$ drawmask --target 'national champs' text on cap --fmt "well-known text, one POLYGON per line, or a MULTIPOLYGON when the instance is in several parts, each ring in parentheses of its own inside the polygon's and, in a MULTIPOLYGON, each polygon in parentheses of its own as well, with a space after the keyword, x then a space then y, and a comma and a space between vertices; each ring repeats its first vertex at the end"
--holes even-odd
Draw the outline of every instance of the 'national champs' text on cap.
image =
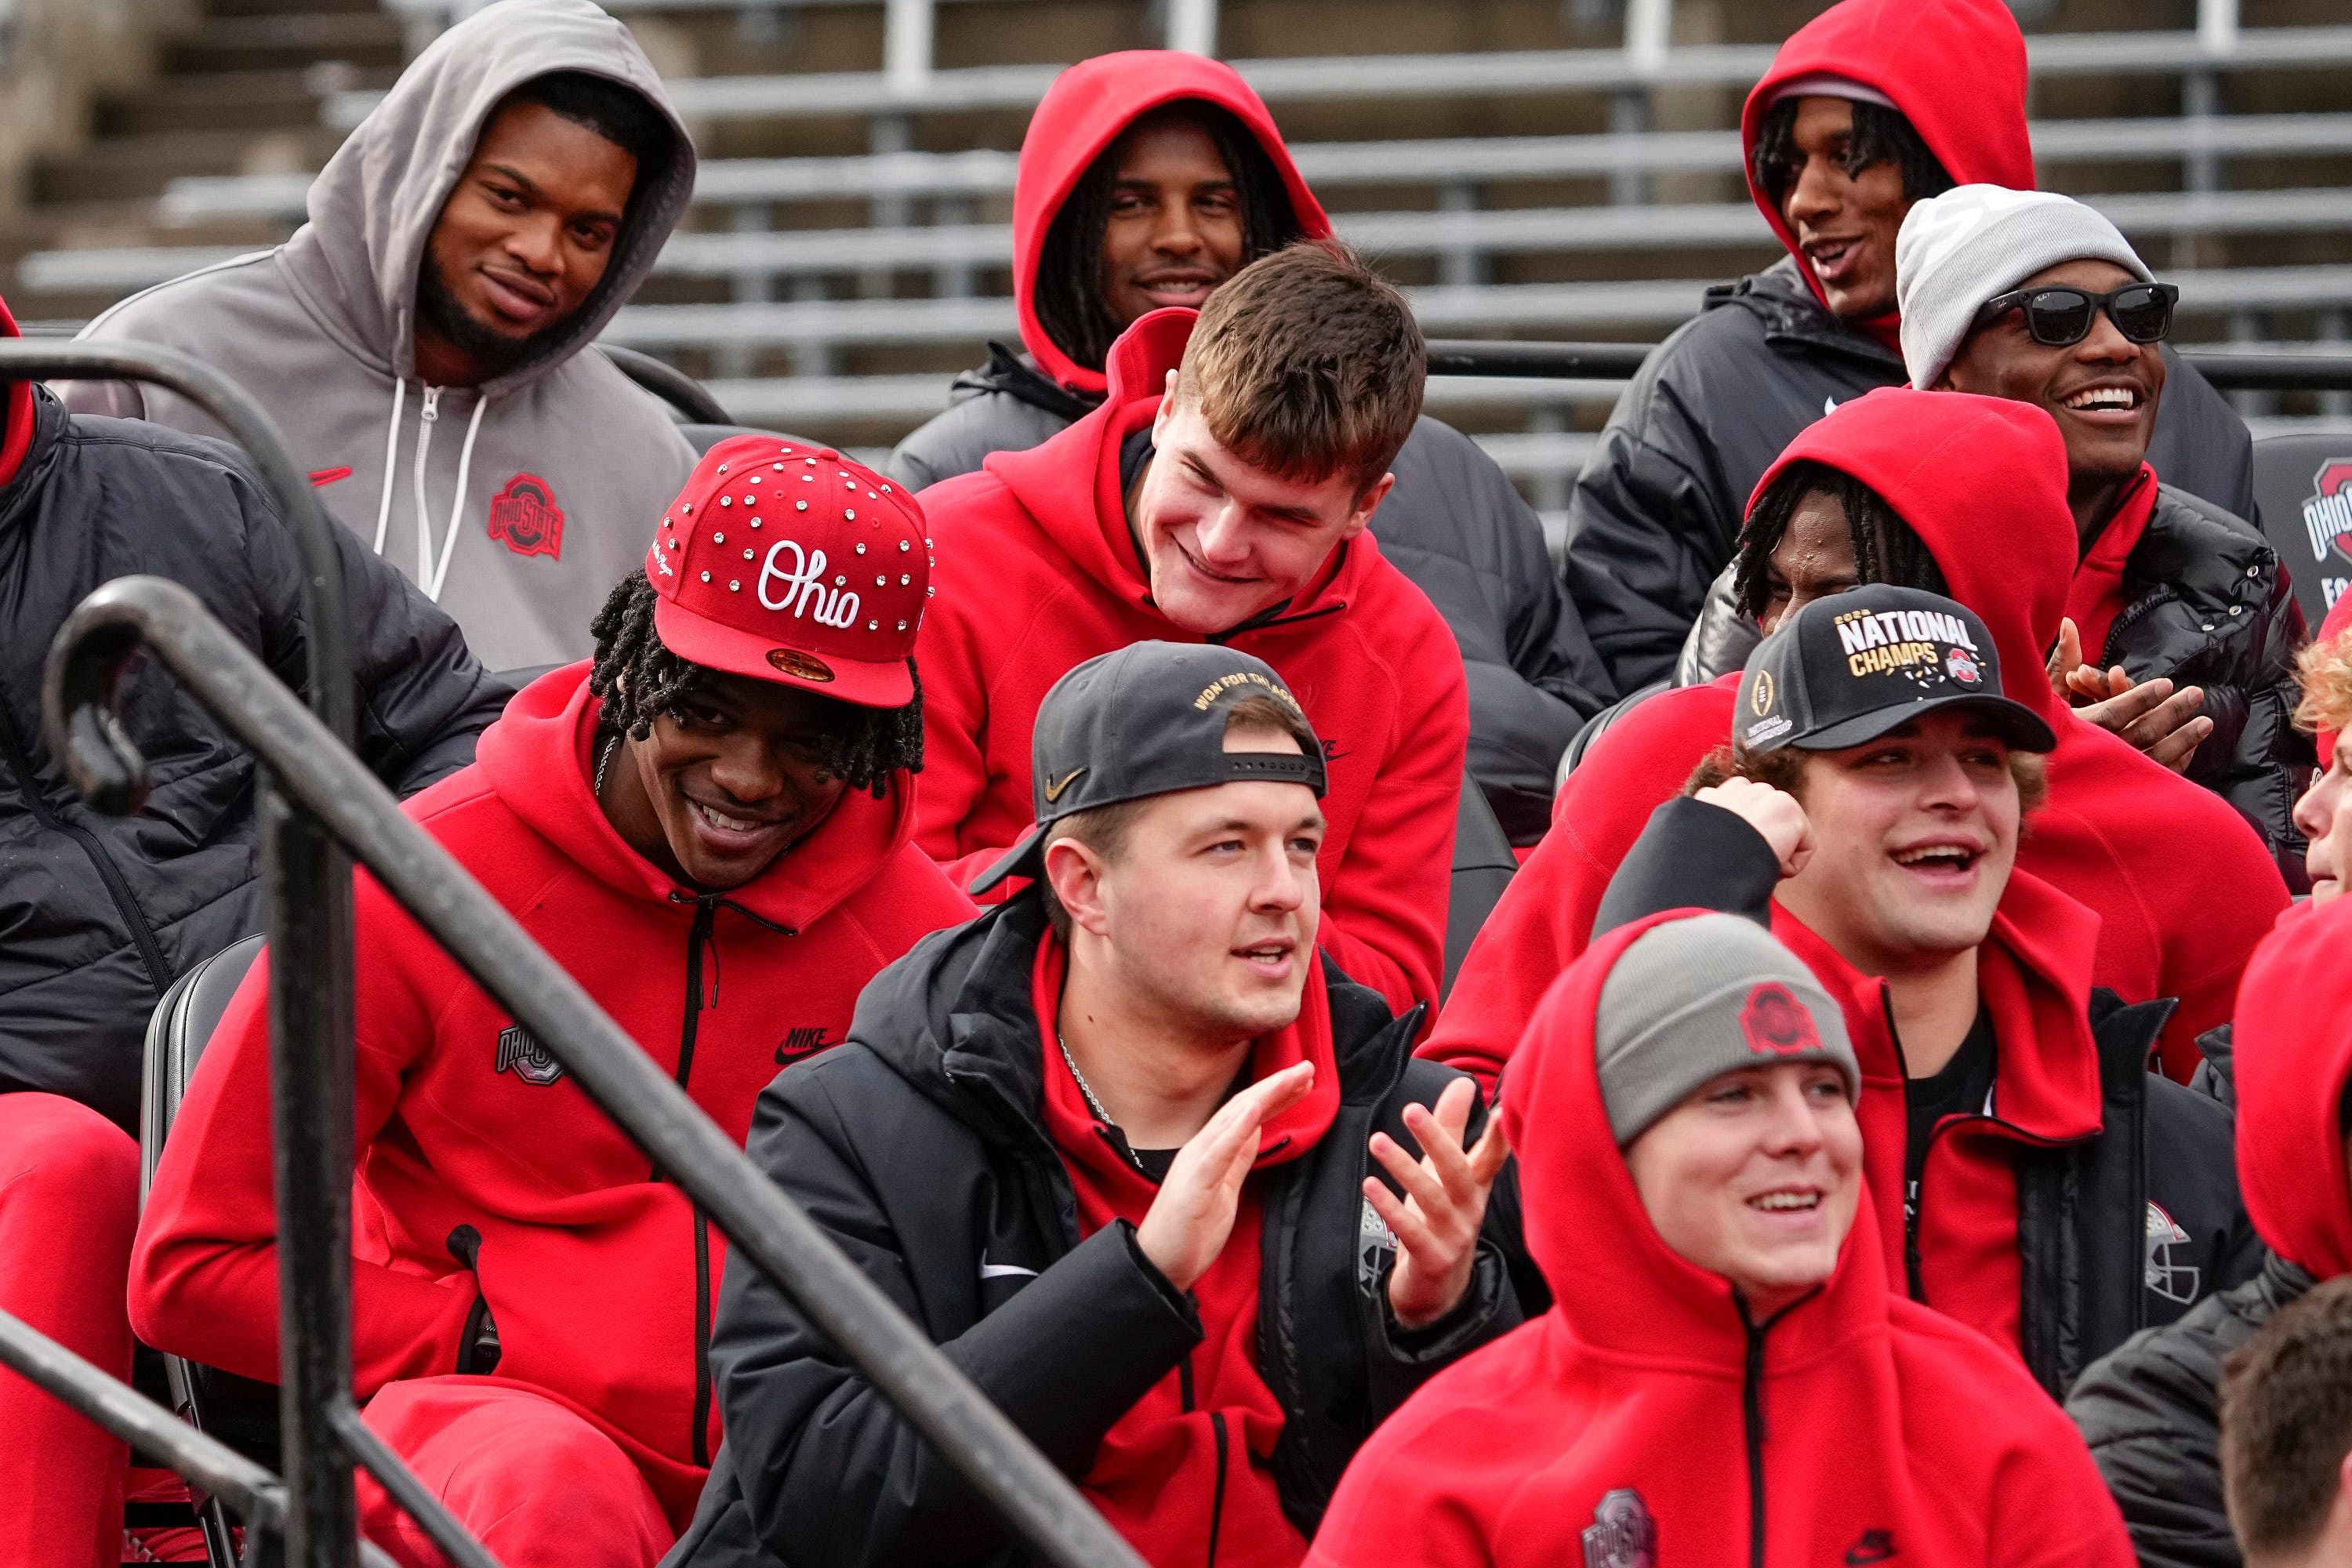
POLYGON ((704 456, 656 530, 644 566, 657 596, 654 626, 664 645, 681 659, 756 679, 797 685, 864 707, 899 708, 914 699, 910 657, 930 591, 931 545, 919 505, 902 486, 826 447, 748 434, 724 440, 704 456))
POLYGON ((2055 737, 2038 713, 2004 695, 1997 651, 1984 623, 1958 602, 1926 591, 1872 584, 1809 602, 1781 622, 1750 656, 1743 674, 1735 712, 1734 736, 1745 750, 1756 753, 1791 745, 1808 750, 1835 750, 1864 744, 1930 712, 1961 706, 1984 712, 1999 725, 2009 744, 2024 752, 2048 752, 2055 737))

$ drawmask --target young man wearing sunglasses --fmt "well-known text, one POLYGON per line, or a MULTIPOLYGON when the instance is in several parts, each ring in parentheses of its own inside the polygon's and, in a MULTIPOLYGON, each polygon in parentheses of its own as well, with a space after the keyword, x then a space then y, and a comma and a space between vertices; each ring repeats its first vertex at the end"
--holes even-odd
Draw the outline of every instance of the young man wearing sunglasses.
POLYGON ((2052 676, 2081 713, 2228 799, 2258 829, 2294 886, 2304 850, 2291 814, 2307 773, 2308 752, 2289 720, 2298 696, 2291 664, 2305 627, 2275 555, 2249 521, 2162 482, 2146 458, 2168 375, 2159 346, 2169 331, 2178 288, 2158 281, 2107 218, 2063 195, 1968 184, 1913 206, 1895 247, 1902 345, 1913 385, 2032 402, 2051 414, 2066 443, 2069 503, 2081 545, 2052 676))

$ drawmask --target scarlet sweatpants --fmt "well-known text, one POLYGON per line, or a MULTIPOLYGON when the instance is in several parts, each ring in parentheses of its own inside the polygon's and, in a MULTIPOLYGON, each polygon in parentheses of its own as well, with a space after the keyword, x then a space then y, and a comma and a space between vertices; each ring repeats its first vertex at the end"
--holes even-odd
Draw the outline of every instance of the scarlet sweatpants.
MULTIPOLYGON (((676 1535, 644 1477, 620 1447, 562 1399, 520 1384, 477 1376, 449 1376, 388 1384, 367 1403, 363 1417, 506 1568, 653 1568, 676 1535)), ((445 1568, 442 1554, 364 1472, 359 1485, 362 1530, 405 1568, 445 1568)))
MULTIPOLYGON (((132 1139, 95 1111, 58 1095, 0 1092, 0 1307, 121 1380, 131 1377, 132 1343, 125 1306, 128 1263, 137 1219, 139 1154, 132 1139)), ((9 1568, 113 1568, 121 1559, 127 1447, 16 1374, 0 1369, 0 1562, 9 1568)))

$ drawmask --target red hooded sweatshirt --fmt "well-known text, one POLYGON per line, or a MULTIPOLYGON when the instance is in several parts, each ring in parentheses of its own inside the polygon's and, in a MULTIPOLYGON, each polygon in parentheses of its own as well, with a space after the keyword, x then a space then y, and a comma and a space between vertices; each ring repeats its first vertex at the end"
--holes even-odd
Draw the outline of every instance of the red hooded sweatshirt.
MULTIPOLYGON (((2027 58, 2022 33, 2002 0, 1842 0, 1790 37, 1746 100, 1741 119, 1742 153, 1752 154, 1766 114, 1785 87, 1810 78, 1832 75, 1883 95, 1898 109, 1957 184, 1990 184, 2025 191, 2036 186, 2026 115, 2027 58)), ((1746 157, 1751 195, 1823 308, 1827 299, 1780 211, 1755 184, 1752 157, 1746 157)), ((1898 318, 1892 310, 1860 326, 1894 348, 1898 318)))
MULTIPOLYGON (((1854 475, 1888 500, 1927 546, 1954 596, 1978 614, 1995 636, 2007 694, 2038 710, 2060 737, 2049 765, 2049 803, 2032 818, 2016 864, 2091 909, 2102 921, 2090 980, 2132 1001, 2177 996, 2181 1003, 2163 1037, 2166 1069, 2183 1079, 2196 1063, 2195 1035, 2229 1019, 2241 969, 2287 901, 2286 889, 2259 837, 2228 804, 2070 713, 2042 675, 2074 572, 2077 539, 2066 503, 2063 443, 2047 412, 2023 402, 1889 387, 1846 403, 1800 435, 1759 483, 1759 494, 1789 463, 1810 458, 1854 475)), ((1582 951, 1606 883, 1659 803, 1675 795, 1700 760, 1729 739, 1737 677, 1670 691, 1638 705, 1601 736, 1557 796, 1552 827, 1507 891, 1464 961, 1445 1012, 1422 1052, 1492 1080, 1552 977, 1582 951)))
MULTIPOLYGON (((1195 312, 1168 309, 1143 317, 1112 347, 1108 399, 1095 412, 1034 449, 992 454, 982 468, 925 489, 922 506, 941 545, 932 577, 939 593, 921 633, 927 746, 917 841, 964 884, 1015 843, 1032 824, 1031 737, 1035 712, 1049 687, 1079 662, 1140 640, 1204 641, 1158 613, 1125 514, 1119 462, 1122 440, 1150 423, 1192 328, 1195 312)), ((1320 944, 1352 979, 1379 990, 1398 1011, 1436 999, 1456 808, 1468 739, 1466 684, 1457 642, 1423 594, 1385 560, 1369 531, 1337 547, 1303 590, 1269 617, 1218 640, 1263 658, 1284 677, 1324 743, 1328 766, 1320 944)))
POLYGON ((1023 342, 1045 374, 1082 395, 1100 396, 1108 387, 1106 373, 1077 364, 1055 343, 1035 313, 1034 289, 1045 241, 1054 218, 1087 167, 1138 118, 1171 102, 1199 100, 1228 110, 1255 136, 1281 176, 1300 230, 1306 237, 1328 237, 1331 223, 1297 170, 1265 105, 1229 65, 1200 56, 1171 50, 1130 50, 1099 56, 1073 66, 1057 77, 1037 106, 1024 139, 1016 180, 1013 218, 1013 287, 1023 342))
POLYGON ((1932 1131, 1917 1194, 1918 1283, 1911 1292, 1906 1267, 1905 1154, 1909 1140, 1906 1072, 1885 983, 1855 971, 1835 950, 1776 902, 1772 930, 1840 1003, 1864 1082, 1859 1110, 1889 1286, 1968 1325, 2021 1356, 2021 1271, 2013 1155, 2020 1148, 2074 1144, 2101 1135, 2105 1120, 2098 1052, 2088 1017, 2088 976, 2099 923, 2090 910, 2027 872, 2013 872, 1978 956, 1979 999, 1997 1042, 1995 1079, 1986 1114, 1947 1116, 1932 1131))
POLYGON ((2241 1187, 2249 1215, 2271 1249, 2323 1281, 2352 1271, 2352 1174, 2347 1165, 2343 1101, 2352 1065, 2352 899, 2339 898, 2326 906, 2299 905, 2285 916, 2246 968, 2232 1035, 2238 1125, 2236 1146, 2241 1187))
MULTIPOLYGON (((5 384, 5 429, 0 429, 0 487, 13 480, 29 447, 34 428, 34 395, 31 382, 15 381, 5 384)), ((4 300, 0 301, 0 338, 17 339, 23 334, 4 300)))
POLYGON ((1307 1561, 1316 1568, 1557 1568, 1560 1563, 1664 1563, 1678 1568, 1803 1568, 1839 1563, 1950 1568, 2125 1567, 2135 1561, 2118 1513, 2074 1426, 2011 1358, 1973 1331, 1890 1292, 1882 1253, 1864 1230, 1850 1236, 1828 1284, 1752 1331, 1728 1282, 1673 1253, 1650 1222, 1612 1133, 1594 1065, 1594 1019, 1604 978, 1627 945, 1672 913, 1612 931, 1552 986, 1528 1030, 1500 1111, 1519 1161, 1528 1248, 1559 1295, 1551 1310, 1433 1378, 1371 1436, 1342 1480, 1307 1561))
MULTIPOLYGON (((1284 1425, 1282 1406, 1261 1375, 1257 1356, 1263 1206, 1255 1173, 1304 1156, 1331 1127, 1340 1100, 1326 987, 1310 982, 1293 1026, 1258 1040, 1249 1068, 1253 1082, 1305 1059, 1316 1064, 1315 1086, 1301 1102, 1266 1122, 1230 1237, 1213 1264, 1191 1288, 1203 1337, 1187 1359, 1116 1422, 1101 1441, 1081 1485, 1090 1500, 1149 1562, 1156 1563, 1216 1563, 1221 1568, 1293 1568, 1305 1553, 1306 1542, 1284 1512, 1270 1464, 1284 1425)), ((1110 1130, 1096 1119, 1063 1054, 1052 1047, 1067 958, 1062 944, 1049 935, 1039 946, 1032 990, 1046 1065, 1043 1106, 1046 1129, 1073 1183, 1082 1239, 1118 1219, 1139 1226, 1159 1191, 1112 1142, 1110 1130)))
MULTIPOLYGON (((714 1300, 724 1244, 633 1142, 369 876, 356 877, 358 978, 352 1363, 362 1398, 391 1381, 453 1373, 478 1293, 497 1322, 501 1352, 495 1376, 557 1394, 614 1438, 636 1463, 678 1529, 689 1520, 719 1427, 693 1420, 709 1394, 696 1299, 714 1300), (471 1266, 452 1253, 460 1226, 479 1237, 471 1266)), ((851 791, 814 832, 744 888, 698 900, 630 850, 596 805, 589 783, 596 711, 583 663, 549 674, 524 690, 481 739, 477 763, 404 805, 735 1142, 746 1138, 756 1098, 782 1065, 841 1039, 863 984, 929 931, 969 917, 971 906, 911 844, 912 809, 903 777, 882 801, 851 791)), ((130 1285, 132 1325, 150 1343, 247 1376, 276 1382, 278 1355, 264 962, 239 990, 194 1075, 142 1215, 130 1285)))

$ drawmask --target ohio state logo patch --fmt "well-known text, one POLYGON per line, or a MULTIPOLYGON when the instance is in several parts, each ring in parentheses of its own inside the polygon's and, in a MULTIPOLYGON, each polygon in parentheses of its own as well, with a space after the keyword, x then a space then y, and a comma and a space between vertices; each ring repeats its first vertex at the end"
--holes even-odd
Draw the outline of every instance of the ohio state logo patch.
POLYGON ((1657 1524, 1637 1489, 1621 1487, 1607 1493, 1594 1510, 1593 1522, 1581 1531, 1580 1541, 1584 1568, 1657 1568, 1657 1524))
POLYGON ((1783 1056, 1819 1051, 1822 1047, 1810 1010, 1783 984, 1768 981, 1755 986, 1747 998, 1740 1016, 1740 1029, 1748 1047, 1757 1053, 1783 1056))
POLYGON ((488 524, 488 536, 520 555, 546 554, 560 561, 565 515, 556 503, 551 486, 542 479, 528 473, 517 473, 490 501, 488 524))
POLYGON ((525 1083, 541 1087, 551 1085, 563 1076, 563 1068, 523 1026, 516 1025, 504 1028, 498 1037, 495 1073, 511 1072, 525 1083))

